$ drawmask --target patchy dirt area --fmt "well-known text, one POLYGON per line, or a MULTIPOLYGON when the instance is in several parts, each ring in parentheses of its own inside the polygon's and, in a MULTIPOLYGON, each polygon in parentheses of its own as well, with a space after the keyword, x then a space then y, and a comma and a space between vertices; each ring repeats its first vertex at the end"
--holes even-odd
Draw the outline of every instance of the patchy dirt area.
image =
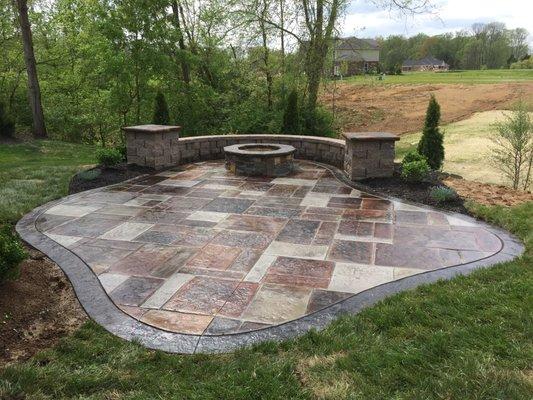
MULTIPOLYGON (((387 131, 399 134, 416 131, 421 129, 430 93, 435 94, 441 106, 442 117, 440 123, 445 124, 461 120, 469 117, 476 112, 503 109, 507 109, 517 100, 522 97, 529 102, 533 101, 533 82, 498 84, 485 84, 471 85, 449 84, 395 85, 361 85, 339 82, 337 86, 335 103, 336 113, 343 131, 357 130, 380 131, 387 131)), ((326 107, 331 109, 333 97, 331 86, 321 95, 321 101, 326 107)))
POLYGON ((21 264, 21 275, 17 280, 6 282, 0 285, 0 366, 8 363, 27 359, 39 351, 49 347, 58 342, 60 338, 76 330, 88 318, 76 298, 72 287, 58 266, 36 250, 28 248, 29 258, 21 264))
POLYGON ((146 174, 153 173, 154 169, 133 165, 121 164, 113 167, 104 167, 100 166, 87 170, 82 171, 73 176, 69 184, 69 194, 72 194, 87 190, 110 185, 134 178, 141 175, 146 174))
POLYGON ((484 205, 514 206, 529 201, 533 201, 533 193, 522 191, 516 191, 508 187, 499 185, 481 183, 452 177, 449 177, 443 180, 446 185, 452 188, 462 197, 484 205))

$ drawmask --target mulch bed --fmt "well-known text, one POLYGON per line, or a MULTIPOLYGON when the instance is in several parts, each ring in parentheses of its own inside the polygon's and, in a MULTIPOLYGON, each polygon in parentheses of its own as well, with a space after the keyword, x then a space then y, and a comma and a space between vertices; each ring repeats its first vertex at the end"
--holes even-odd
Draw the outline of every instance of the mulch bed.
POLYGON ((69 195, 87 190, 114 184, 140 176, 140 175, 153 173, 154 169, 134 165, 120 164, 120 165, 109 167, 98 166, 89 170, 83 171, 73 176, 69 185, 69 195))
POLYGON ((361 190, 369 192, 378 195, 383 195, 400 198, 409 201, 423 204, 447 211, 469 214, 469 212, 464 205, 464 199, 459 196, 455 199, 440 203, 433 200, 430 196, 431 188, 436 186, 449 187, 444 181, 450 175, 438 173, 432 173, 426 182, 409 182, 404 180, 397 174, 390 178, 377 178, 367 179, 357 183, 356 186, 361 190))

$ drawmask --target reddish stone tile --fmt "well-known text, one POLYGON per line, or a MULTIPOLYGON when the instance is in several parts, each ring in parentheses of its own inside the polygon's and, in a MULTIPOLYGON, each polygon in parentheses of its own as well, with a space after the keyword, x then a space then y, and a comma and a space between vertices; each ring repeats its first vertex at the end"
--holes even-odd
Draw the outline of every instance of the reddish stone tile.
POLYGON ((329 200, 328 205, 328 207, 340 208, 355 209, 360 209, 362 200, 358 198, 350 197, 333 197, 329 200))
POLYGON ((373 236, 373 223, 369 222, 353 221, 348 220, 344 220, 339 223, 338 233, 343 235, 352 236, 360 236, 369 237, 373 236))
POLYGON ((176 252, 173 256, 152 269, 151 275, 156 277, 167 278, 174 274, 176 272, 180 270, 191 257, 195 254, 198 249, 196 248, 184 247, 176 248, 176 252))
POLYGON ((227 219, 220 224, 220 227, 226 229, 242 231, 261 232, 269 234, 274 234, 278 233, 287 221, 285 218, 275 218, 246 215, 230 215, 227 219))
POLYGON ((372 260, 373 243, 339 240, 334 240, 327 258, 328 260, 343 261, 357 263, 370 264, 372 260))
POLYGON ((269 268, 264 282, 298 286, 317 287, 326 288, 329 284, 331 276, 334 266, 334 262, 316 260, 312 260, 284 257, 279 257, 269 268))
POLYGON ((368 198, 364 198, 362 201, 361 209, 383 210, 392 210, 392 203, 388 200, 380 199, 368 198))
POLYGON ((187 334, 202 334, 207 329, 213 318, 213 316, 184 313, 162 310, 149 310, 141 319, 141 321, 147 324, 169 331, 187 334))
MULTIPOLYGON (((307 187, 303 186, 301 187, 300 187, 293 193, 292 197, 298 198, 302 198, 306 196, 310 191, 311 189, 311 187, 307 187)), ((291 176, 294 178, 296 178, 296 176, 291 176)))
POLYGON ((219 312, 219 315, 236 318, 239 317, 249 304, 255 295, 257 291, 259 286, 257 283, 247 282, 241 282, 232 294, 228 298, 226 302, 222 308, 219 312))
POLYGON ((295 193, 298 188, 299 190, 299 186, 291 185, 281 185, 275 184, 264 194, 267 196, 272 196, 289 197, 295 193))
POLYGON ((250 271, 257 261, 263 252, 259 250, 247 249, 242 249, 242 251, 231 266, 227 269, 233 271, 237 271, 246 273, 250 271))
POLYGON ((338 227, 338 222, 330 222, 324 221, 326 222, 322 222, 313 241, 313 245, 329 245, 332 241, 337 231, 338 227))
POLYGON ((378 239, 379 239, 392 240, 393 226, 392 224, 379 223, 375 223, 374 230, 374 237, 378 239))
POLYGON ((303 210, 303 206, 297 209, 285 208, 265 207, 261 207, 251 206, 246 212, 246 214, 255 215, 275 217, 288 218, 294 218, 299 216, 303 210))
POLYGON ((342 219, 349 220, 373 221, 380 222, 388 222, 392 220, 392 215, 390 212, 382 210, 368 210, 346 209, 343 214, 342 219))
POLYGON ((149 244, 144 246, 140 249, 132 253, 111 266, 109 272, 118 273, 127 275, 150 276, 152 271, 176 254, 177 248, 162 246, 157 246, 149 244))
POLYGON ((236 281, 202 277, 195 277, 185 285, 165 304, 164 308, 170 310, 198 313, 209 315, 214 315, 223 307, 229 297, 240 283, 236 281))
POLYGON ((186 265, 188 267, 214 269, 225 270, 232 264, 241 251, 240 249, 236 248, 213 244, 208 244, 196 253, 196 255, 189 260, 186 265))
POLYGON ((352 189, 345 186, 327 186, 318 184, 313 187, 312 192, 320 193, 337 194, 350 194, 352 190, 352 189))
POLYGON ((122 311, 136 319, 139 319, 146 313, 147 309, 142 308, 133 306, 119 305, 117 305, 122 311))
POLYGON ((326 207, 318 207, 310 206, 306 208, 306 213, 312 214, 333 215, 341 215, 345 212, 344 211, 343 209, 326 207))
POLYGON ((213 199, 221 195, 225 192, 225 190, 209 189, 202 188, 198 188, 191 191, 190 193, 186 194, 186 197, 203 198, 209 199, 213 199))
POLYGON ((246 273, 239 271, 222 270, 205 268, 191 267, 186 265, 178 269, 180 273, 188 274, 192 275, 210 277, 241 281, 245 277, 246 273))
POLYGON ((254 202, 253 200, 233 198, 224 198, 220 197, 216 198, 202 208, 203 211, 210 211, 227 213, 240 214, 246 211, 254 202))

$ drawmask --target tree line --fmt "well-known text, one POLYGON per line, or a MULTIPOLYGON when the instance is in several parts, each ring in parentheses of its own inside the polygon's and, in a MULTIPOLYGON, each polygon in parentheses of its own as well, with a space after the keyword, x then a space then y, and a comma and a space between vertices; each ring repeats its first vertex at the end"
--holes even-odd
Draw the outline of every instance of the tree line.
MULTIPOLYGON (((122 126, 152 122, 155 97, 161 93, 169 107, 169 123, 183 126, 183 135, 233 133, 295 133, 317 135, 336 135, 332 115, 318 104, 321 82, 328 73, 333 38, 339 35, 338 26, 349 0, 13 0, 0 2, 0 110, 5 126, 16 126, 19 132, 32 131, 35 136, 106 145, 120 143, 122 126)), ((406 13, 424 12, 428 0, 382 0, 379 5, 406 13)), ((396 50, 393 37, 383 41, 384 63, 393 64, 396 50)), ((483 49, 497 47, 491 39, 484 42, 483 49)), ((428 52, 437 47, 427 45, 428 52)), ((480 63, 488 58, 484 52, 480 63)))
POLYGON ((493 22, 486 24, 479 23, 472 25, 471 29, 457 32, 433 36, 421 34, 407 38, 403 36, 395 35, 379 39, 380 45, 380 60, 383 71, 394 73, 400 69, 403 62, 407 59, 420 59, 427 56, 433 56, 446 62, 453 69, 490 69, 509 68, 512 64, 529 58, 528 32, 525 28, 507 29, 504 23, 493 22))

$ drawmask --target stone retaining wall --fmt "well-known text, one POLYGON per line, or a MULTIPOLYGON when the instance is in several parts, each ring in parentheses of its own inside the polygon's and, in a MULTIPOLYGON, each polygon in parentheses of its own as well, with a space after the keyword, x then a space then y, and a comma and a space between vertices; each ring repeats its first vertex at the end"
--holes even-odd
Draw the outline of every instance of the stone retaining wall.
POLYGON ((339 168, 343 167, 345 148, 345 144, 344 140, 317 137, 288 135, 214 135, 210 136, 201 136, 180 138, 178 142, 180 164, 189 163, 202 160, 207 160, 224 159, 224 153, 223 148, 229 145, 249 143, 273 143, 290 145, 296 148, 295 158, 316 161, 332 165, 339 168))

